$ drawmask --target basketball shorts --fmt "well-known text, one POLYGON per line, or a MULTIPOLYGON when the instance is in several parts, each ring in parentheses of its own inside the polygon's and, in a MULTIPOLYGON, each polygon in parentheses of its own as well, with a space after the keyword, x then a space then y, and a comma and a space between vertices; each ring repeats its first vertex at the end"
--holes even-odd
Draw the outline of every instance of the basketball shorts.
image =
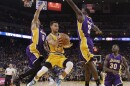
POLYGON ((105 80, 104 83, 105 86, 114 86, 112 85, 117 86, 119 86, 117 85, 123 84, 121 78, 121 76, 119 74, 115 75, 114 74, 110 75, 111 74, 106 74, 105 80))
POLYGON ((29 61, 29 67, 32 67, 33 64, 37 59, 38 58, 40 57, 40 54, 36 52, 31 52, 28 46, 26 49, 26 53, 28 57, 29 61))
POLYGON ((57 66, 63 68, 63 64, 66 59, 67 61, 67 58, 62 54, 50 54, 47 60, 45 61, 48 62, 53 66, 51 67, 57 66))
POLYGON ((92 39, 88 37, 87 39, 86 37, 84 38, 80 41, 80 57, 82 61, 90 62, 88 61, 92 60, 93 56, 94 56, 93 51, 94 44, 93 43, 92 39))

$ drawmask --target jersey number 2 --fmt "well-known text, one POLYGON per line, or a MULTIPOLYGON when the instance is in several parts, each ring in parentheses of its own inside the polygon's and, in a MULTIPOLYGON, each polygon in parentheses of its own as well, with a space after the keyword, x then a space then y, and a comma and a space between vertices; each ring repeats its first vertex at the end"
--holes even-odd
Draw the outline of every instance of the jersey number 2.
POLYGON ((87 21, 88 25, 88 33, 89 35, 91 31, 90 31, 92 27, 91 22, 87 21))

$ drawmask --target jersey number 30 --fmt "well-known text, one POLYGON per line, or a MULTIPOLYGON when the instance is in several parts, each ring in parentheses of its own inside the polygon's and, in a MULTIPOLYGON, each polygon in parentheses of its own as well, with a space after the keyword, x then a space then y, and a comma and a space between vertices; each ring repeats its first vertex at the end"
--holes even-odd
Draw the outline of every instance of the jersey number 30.
POLYGON ((110 68, 113 69, 117 69, 117 64, 111 63, 110 64, 110 68))

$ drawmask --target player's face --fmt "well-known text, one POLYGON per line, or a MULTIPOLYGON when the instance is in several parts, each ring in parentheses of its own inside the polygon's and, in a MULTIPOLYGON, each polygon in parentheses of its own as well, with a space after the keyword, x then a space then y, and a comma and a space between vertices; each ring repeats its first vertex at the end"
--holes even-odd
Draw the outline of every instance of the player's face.
POLYGON ((112 52, 118 52, 119 50, 119 46, 117 45, 113 45, 112 48, 112 52))
POLYGON ((82 10, 81 10, 84 15, 87 15, 87 13, 83 7, 82 10))
POLYGON ((12 68, 14 66, 12 64, 8 64, 10 65, 8 66, 12 68))
POLYGON ((56 33, 57 31, 58 33, 59 28, 59 24, 57 23, 53 23, 52 27, 51 25, 51 30, 56 33))

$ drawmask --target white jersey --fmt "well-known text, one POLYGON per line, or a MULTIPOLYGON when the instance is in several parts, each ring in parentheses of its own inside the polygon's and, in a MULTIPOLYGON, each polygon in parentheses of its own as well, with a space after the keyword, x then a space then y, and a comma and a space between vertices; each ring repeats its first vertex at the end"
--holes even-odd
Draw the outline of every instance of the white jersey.
POLYGON ((6 68, 5 73, 5 75, 13 75, 15 72, 14 68, 6 68))

